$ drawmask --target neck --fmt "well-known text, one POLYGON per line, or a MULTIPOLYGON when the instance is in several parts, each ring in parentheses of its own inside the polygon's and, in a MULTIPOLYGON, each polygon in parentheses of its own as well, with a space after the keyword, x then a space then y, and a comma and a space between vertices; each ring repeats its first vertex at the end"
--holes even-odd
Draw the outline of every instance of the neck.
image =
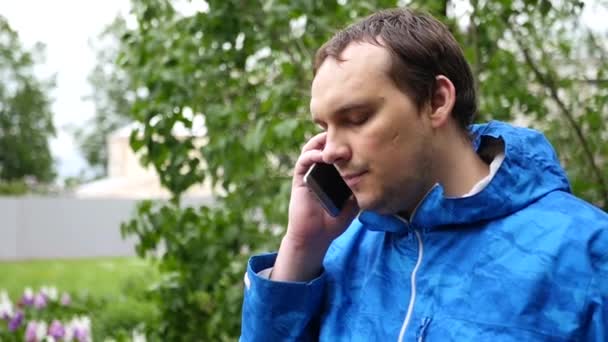
POLYGON ((437 177, 444 189, 445 196, 450 197, 461 197, 467 193, 481 180, 489 174, 489 166, 480 158, 472 147, 469 141, 463 138, 454 139, 452 143, 446 145, 447 147, 444 151, 438 152, 443 155, 437 156, 442 162, 437 169, 438 173, 437 177))

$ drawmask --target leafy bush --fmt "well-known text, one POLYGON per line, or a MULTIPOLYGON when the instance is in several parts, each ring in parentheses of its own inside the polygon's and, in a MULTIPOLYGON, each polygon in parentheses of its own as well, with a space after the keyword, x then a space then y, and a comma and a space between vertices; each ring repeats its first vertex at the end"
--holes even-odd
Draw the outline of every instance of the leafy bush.
POLYGON ((132 336, 133 330, 144 331, 149 326, 155 325, 156 310, 155 306, 151 303, 129 298, 120 298, 103 304, 102 309, 92 314, 93 323, 92 328, 92 335, 95 340, 103 340, 112 337, 118 339, 132 336))
POLYGON ((158 311, 153 302, 151 302, 147 292, 149 285, 148 274, 143 274, 129 277, 122 286, 121 296, 98 299, 99 304, 97 309, 92 315, 94 322, 92 329, 94 340, 101 340, 113 337, 119 341, 128 340, 132 337, 134 330, 144 334, 146 330, 159 324, 158 319, 158 311))
POLYGON ((257 226, 253 226, 242 217, 229 217, 230 212, 217 208, 213 210, 204 207, 197 210, 191 208, 181 209, 175 206, 144 202, 140 207, 140 216, 123 227, 124 231, 135 233, 144 238, 137 249, 141 256, 151 253, 163 242, 165 252, 159 260, 159 266, 162 273, 161 278, 153 287, 151 293, 160 310, 161 316, 160 323, 152 333, 157 333, 164 340, 178 341, 205 340, 233 340, 239 329, 240 306, 242 299, 242 286, 243 266, 248 258, 241 248, 249 243, 255 243, 260 237, 257 226), (149 222, 156 222, 153 227, 149 222))
POLYGON ((0 195, 11 195, 9 196, 23 195, 27 193, 28 191, 28 187, 26 183, 22 181, 0 181, 0 195))

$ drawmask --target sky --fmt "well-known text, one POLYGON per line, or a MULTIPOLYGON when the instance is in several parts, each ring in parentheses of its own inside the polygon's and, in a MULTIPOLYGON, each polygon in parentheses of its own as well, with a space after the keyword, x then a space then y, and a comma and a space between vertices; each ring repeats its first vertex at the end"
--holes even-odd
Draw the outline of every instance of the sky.
POLYGON ((37 41, 46 44, 45 63, 35 71, 41 77, 56 76, 56 87, 51 94, 53 101, 52 108, 57 136, 49 142, 55 160, 58 173, 61 179, 71 176, 77 176, 87 165, 76 146, 71 133, 71 127, 84 125, 87 119, 91 118, 95 112, 93 102, 83 100, 83 97, 89 95, 92 91, 87 81, 87 77, 95 65, 95 53, 89 43, 120 13, 126 16, 129 11, 129 0, 96 0, 92 1, 72 0, 0 0, 0 14, 6 18, 11 26, 18 34, 21 42, 27 48, 31 48, 37 41))
MULTIPOLYGON (((46 62, 36 71, 41 77, 56 75, 56 87, 51 95, 54 101, 52 107, 58 135, 50 141, 51 151, 56 161, 56 165, 60 180, 72 176, 78 176, 82 170, 86 170, 86 163, 76 146, 71 131, 72 127, 82 126, 94 113, 94 104, 82 98, 92 92, 86 78, 95 65, 95 53, 89 42, 95 39, 103 29, 107 25, 120 13, 127 18, 130 6, 128 0, 0 0, 0 15, 6 17, 12 28, 16 30, 24 47, 31 48, 37 41, 46 44, 46 62)), ((589 0, 583 15, 583 21, 592 28, 605 32, 607 27, 608 10, 593 4, 593 0, 589 0)), ((206 3, 201 0, 194 0, 193 4, 184 0, 178 0, 181 14, 191 15, 193 10, 206 10, 206 3)))

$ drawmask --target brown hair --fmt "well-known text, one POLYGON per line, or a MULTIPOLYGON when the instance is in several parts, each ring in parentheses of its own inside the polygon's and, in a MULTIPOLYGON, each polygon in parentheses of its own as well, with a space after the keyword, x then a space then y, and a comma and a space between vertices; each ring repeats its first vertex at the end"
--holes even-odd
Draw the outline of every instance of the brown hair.
POLYGON ((387 48, 391 54, 392 58, 389 76, 401 90, 413 98, 419 108, 430 102, 434 89, 436 76, 443 75, 453 83, 456 91, 456 98, 452 114, 461 128, 466 132, 477 111, 476 94, 474 80, 471 70, 465 59, 461 48, 446 26, 428 14, 403 8, 398 9, 383 10, 373 14, 337 33, 316 52, 313 71, 314 75, 328 56, 340 61, 340 55, 351 42, 366 42, 387 48))

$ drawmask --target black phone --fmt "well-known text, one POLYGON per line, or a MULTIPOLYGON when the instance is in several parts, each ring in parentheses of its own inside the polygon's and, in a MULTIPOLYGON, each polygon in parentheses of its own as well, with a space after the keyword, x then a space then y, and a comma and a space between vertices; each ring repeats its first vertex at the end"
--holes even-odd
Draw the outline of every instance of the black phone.
POLYGON ((304 176, 304 181, 316 196, 320 203, 329 214, 334 217, 338 216, 352 194, 351 190, 342 178, 334 165, 323 163, 314 163, 304 176))

